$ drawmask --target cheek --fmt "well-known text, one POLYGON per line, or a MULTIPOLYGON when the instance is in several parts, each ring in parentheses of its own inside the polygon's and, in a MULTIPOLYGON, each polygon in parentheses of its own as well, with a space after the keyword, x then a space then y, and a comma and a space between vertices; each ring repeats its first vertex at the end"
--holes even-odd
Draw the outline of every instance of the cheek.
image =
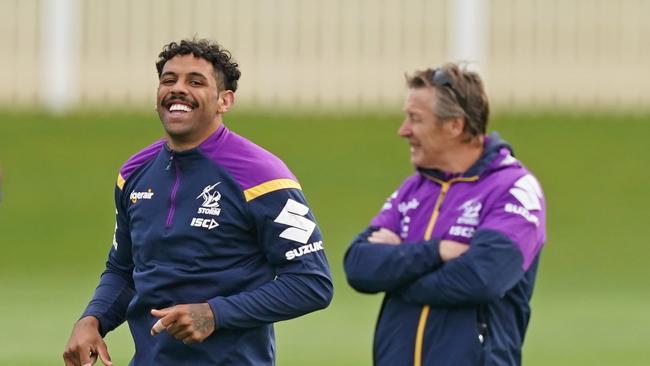
POLYGON ((425 141, 429 139, 431 135, 431 129, 426 126, 424 126, 420 124, 420 125, 415 126, 413 130, 413 134, 418 138, 423 141, 425 141))
POLYGON ((166 92, 165 92, 164 88, 159 87, 157 90, 157 100, 160 101, 162 100, 166 92))
POLYGON ((421 132, 419 136, 421 145, 426 148, 429 148, 436 145, 436 138, 435 133, 433 130, 429 129, 425 129, 421 131, 419 132, 421 132))

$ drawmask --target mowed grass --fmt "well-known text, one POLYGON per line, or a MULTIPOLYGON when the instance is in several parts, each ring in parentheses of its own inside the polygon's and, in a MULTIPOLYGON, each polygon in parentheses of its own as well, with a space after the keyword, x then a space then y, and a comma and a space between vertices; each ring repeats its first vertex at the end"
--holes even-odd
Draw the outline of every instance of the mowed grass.
MULTIPOLYGON (((650 286, 648 264, 650 252, 647 234, 650 149, 650 116, 578 115, 505 114, 495 117, 491 126, 514 145, 516 154, 536 173, 545 189, 548 207, 548 243, 543 253, 524 352, 525 365, 647 365, 650 359, 650 286)), ((0 324, 0 365, 61 365, 61 353, 73 325, 92 293, 105 260, 114 228, 112 195, 117 169, 126 158, 161 135, 161 126, 154 114, 81 112, 62 118, 33 113, 0 113, 0 164, 4 173, 4 197, 0 204, 0 324)), ((236 111, 226 120, 229 127, 282 157, 298 177, 325 236, 326 248, 335 280, 335 300, 327 310, 276 325, 278 365, 370 365, 372 335, 381 297, 356 294, 346 285, 340 262, 350 239, 365 226, 404 177, 411 173, 406 144, 395 135, 401 115, 272 115, 236 111)), ((123 326, 106 339, 116 365, 126 365, 133 351, 127 327, 123 326)))

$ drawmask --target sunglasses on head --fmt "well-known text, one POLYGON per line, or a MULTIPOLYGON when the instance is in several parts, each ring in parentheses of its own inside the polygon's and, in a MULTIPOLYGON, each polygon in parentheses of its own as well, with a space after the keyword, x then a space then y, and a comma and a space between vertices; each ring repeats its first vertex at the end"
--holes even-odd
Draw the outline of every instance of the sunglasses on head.
POLYGON ((449 89, 452 93, 456 99, 463 111, 466 111, 466 99, 453 87, 452 79, 448 73, 444 69, 437 68, 432 71, 430 82, 434 85, 440 87, 445 87, 449 89))

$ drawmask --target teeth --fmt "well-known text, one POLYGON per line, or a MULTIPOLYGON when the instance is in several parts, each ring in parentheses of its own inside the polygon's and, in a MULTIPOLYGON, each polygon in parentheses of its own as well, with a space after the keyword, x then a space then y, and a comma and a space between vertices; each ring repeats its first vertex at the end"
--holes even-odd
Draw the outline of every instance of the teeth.
POLYGON ((181 111, 188 112, 192 111, 192 108, 183 104, 174 104, 169 107, 169 111, 171 112, 176 111, 181 111))

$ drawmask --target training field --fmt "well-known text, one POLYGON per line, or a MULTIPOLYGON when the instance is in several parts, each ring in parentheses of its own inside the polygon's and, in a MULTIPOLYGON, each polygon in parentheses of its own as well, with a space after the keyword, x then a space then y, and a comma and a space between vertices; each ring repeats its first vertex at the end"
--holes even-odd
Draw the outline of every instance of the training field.
MULTIPOLYGON (((650 199, 650 116, 624 117, 565 114, 526 114, 494 116, 491 126, 514 145, 516 153, 539 178, 546 192, 549 230, 533 301, 533 314, 524 349, 525 366, 625 365, 638 366, 650 364, 650 242, 648 238, 650 199)), ((0 164, 4 171, 3 199, 0 203, 0 365, 62 365, 61 354, 73 324, 90 298, 111 243, 114 226, 113 189, 118 168, 126 158, 161 135, 161 127, 155 114, 95 114, 82 111, 69 118, 54 118, 36 114, 0 114, 0 164)), ((299 178, 322 229, 335 283, 335 298, 328 310, 276 325, 278 365, 349 366, 370 365, 372 332, 381 297, 355 294, 345 283, 341 259, 350 239, 364 227, 403 178, 410 173, 407 144, 396 136, 401 115, 330 115, 273 116, 235 111, 226 119, 229 127, 282 157, 299 178)), ((126 365, 133 351, 125 325, 108 337, 108 346, 116 365, 126 365)))

